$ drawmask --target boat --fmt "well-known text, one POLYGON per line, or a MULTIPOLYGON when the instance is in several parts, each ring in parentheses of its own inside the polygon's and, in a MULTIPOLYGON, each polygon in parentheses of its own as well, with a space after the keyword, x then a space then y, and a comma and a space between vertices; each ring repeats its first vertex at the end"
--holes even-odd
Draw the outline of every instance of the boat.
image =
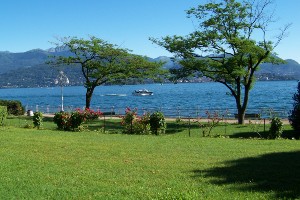
POLYGON ((143 89, 139 90, 135 90, 132 94, 136 96, 146 96, 153 95, 153 92, 146 89, 143 89))

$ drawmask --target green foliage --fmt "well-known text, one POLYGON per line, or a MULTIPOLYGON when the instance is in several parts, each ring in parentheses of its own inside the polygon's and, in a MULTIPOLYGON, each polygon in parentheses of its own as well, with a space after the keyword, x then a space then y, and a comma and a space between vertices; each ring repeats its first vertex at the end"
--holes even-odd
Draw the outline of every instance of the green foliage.
POLYGON ((158 63, 150 62, 144 57, 136 55, 130 54, 128 49, 123 49, 116 45, 108 43, 108 42, 92 36, 88 39, 79 39, 76 37, 63 38, 58 45, 67 47, 71 53, 71 55, 67 57, 62 56, 56 57, 49 62, 50 64, 59 65, 67 65, 76 64, 80 66, 84 77, 85 77, 86 97, 86 108, 89 108, 94 90, 97 86, 107 83, 117 82, 120 80, 145 78, 154 77, 160 70, 160 66, 164 63, 158 63))
POLYGON ((99 111, 95 111, 91 109, 87 108, 83 110, 79 109, 76 109, 76 112, 77 110, 79 114, 84 117, 84 120, 89 121, 97 119, 101 116, 102 116, 103 113, 99 111))
POLYGON ((8 113, 7 112, 7 107, 5 106, 0 106, 0 126, 4 126, 5 124, 5 122, 7 118, 8 113))
POLYGON ((293 105, 293 109, 290 114, 289 117, 289 121, 294 130, 296 134, 296 137, 299 138, 300 136, 300 82, 298 82, 297 94, 296 92, 293 97, 294 102, 293 105))
POLYGON ((123 128, 123 133, 130 134, 152 134, 150 133, 157 135, 165 133, 166 128, 166 124, 165 119, 163 113, 159 112, 155 112, 151 114, 147 113, 142 116, 141 117, 137 115, 137 109, 130 110, 132 109, 128 108, 127 108, 125 112, 125 116, 122 118, 122 122, 121 123, 124 129, 123 128))
POLYGON ((17 100, 0 100, 0 106, 6 106, 7 108, 8 115, 24 115, 25 111, 25 108, 23 107, 21 102, 17 100))
POLYGON ((163 134, 165 133, 166 129, 166 124, 164 116, 162 112, 157 111, 157 112, 152 113, 150 116, 150 120, 149 120, 150 122, 151 132, 156 135, 163 134))
POLYGON ((76 110, 70 113, 66 112, 61 112, 55 113, 53 120, 56 125, 57 125, 58 129, 63 130, 69 131, 71 130, 75 131, 76 130, 80 130, 81 126, 84 122, 89 121, 96 119, 102 115, 103 114, 99 111, 100 112, 96 112, 90 109, 80 110, 82 109, 76 109, 76 110))
POLYGON ((43 120, 43 116, 42 112, 35 112, 33 116, 33 123, 35 128, 36 126, 39 130, 42 125, 43 120))
POLYGON ((271 139, 280 138, 282 134, 283 130, 283 124, 280 118, 276 117, 273 117, 271 121, 271 126, 269 132, 269 138, 271 139))
POLYGON ((86 121, 86 119, 84 115, 77 110, 73 112, 71 112, 70 117, 67 124, 67 130, 78 130, 82 124, 82 123, 86 121))
POLYGON ((272 15, 268 16, 266 10, 270 5, 270 1, 255 1, 250 3, 246 1, 240 2, 236 0, 222 0, 218 2, 211 0, 209 3, 193 8, 187 11, 188 17, 193 18, 199 23, 195 31, 186 36, 167 36, 160 39, 150 38, 153 42, 163 47, 180 58, 179 61, 183 68, 177 70, 173 70, 174 78, 179 78, 186 77, 192 74, 194 75, 207 77, 226 86, 235 99, 237 109, 239 116, 238 121, 240 124, 244 123, 244 114, 247 108, 250 90, 252 89, 255 82, 255 71, 259 70, 259 65, 265 62, 280 63, 281 59, 271 56, 273 49, 281 40, 283 35, 288 27, 284 28, 275 42, 274 47, 272 41, 266 41, 267 27, 272 21, 272 15), (257 41, 257 33, 262 33, 262 39, 257 41))
POLYGON ((61 112, 63 111, 59 112, 55 113, 55 114, 53 118, 54 123, 57 125, 58 129, 63 130, 69 130, 70 125, 69 124, 70 114, 66 112, 61 112))
POLYGON ((135 109, 131 110, 130 108, 126 108, 124 117, 122 117, 121 125, 123 126, 123 133, 128 134, 142 134, 144 135, 151 134, 149 120, 150 116, 149 113, 147 113, 140 117, 137 114, 137 109, 135 109))

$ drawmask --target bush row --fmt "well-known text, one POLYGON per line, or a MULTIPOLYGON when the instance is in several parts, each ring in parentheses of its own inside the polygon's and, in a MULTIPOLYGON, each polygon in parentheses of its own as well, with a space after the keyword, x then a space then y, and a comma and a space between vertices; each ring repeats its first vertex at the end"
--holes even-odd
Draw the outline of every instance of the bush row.
POLYGON ((99 111, 97 112, 90 109, 80 110, 82 109, 76 109, 75 111, 68 113, 70 112, 61 112, 55 113, 54 118, 53 117, 54 122, 58 127, 58 129, 67 131, 71 130, 75 131, 76 130, 80 130, 81 128, 82 123, 83 123, 86 121, 92 120, 96 119, 102 115, 103 114, 99 111))
POLYGON ((142 116, 138 116, 137 113, 137 109, 130 110, 132 109, 128 108, 127 107, 124 117, 123 116, 122 119, 121 125, 123 126, 123 133, 128 134, 156 134, 154 135, 164 134, 166 129, 166 124, 164 116, 162 112, 158 112, 158 111, 151 114, 150 113, 146 113, 142 116))

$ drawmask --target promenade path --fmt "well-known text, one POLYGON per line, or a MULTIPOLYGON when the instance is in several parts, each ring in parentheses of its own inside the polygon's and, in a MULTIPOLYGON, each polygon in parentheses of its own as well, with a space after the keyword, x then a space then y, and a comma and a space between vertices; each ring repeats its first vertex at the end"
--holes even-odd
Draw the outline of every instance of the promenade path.
MULTIPOLYGON (((262 123, 270 124, 271 122, 271 120, 269 119, 245 119, 245 124, 254 123, 259 123, 264 124, 262 123)), ((189 120, 192 122, 197 122, 195 121, 202 122, 207 122, 210 120, 206 118, 186 118, 181 118, 182 121, 184 121, 188 122, 189 120)), ((219 122, 223 122, 231 124, 236 124, 238 123, 237 119, 233 119, 229 118, 231 119, 224 119, 219 122)), ((104 117, 107 119, 120 119, 120 117, 118 116, 112 116, 108 115, 104 117)), ((281 119, 281 120, 285 126, 286 125, 290 124, 288 120, 289 119, 281 119)), ((177 119, 178 118, 174 118, 166 117, 166 121, 176 121, 177 119)), ((43 114, 44 117, 54 117, 54 114, 43 114)), ((101 118, 103 118, 102 116, 101 118)))

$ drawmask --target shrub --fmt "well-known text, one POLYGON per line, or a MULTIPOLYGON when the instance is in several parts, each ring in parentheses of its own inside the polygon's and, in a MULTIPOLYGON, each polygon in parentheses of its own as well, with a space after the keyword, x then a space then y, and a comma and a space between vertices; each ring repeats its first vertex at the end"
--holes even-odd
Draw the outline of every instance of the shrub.
POLYGON ((69 120, 67 124, 69 126, 68 128, 72 130, 78 129, 82 124, 83 123, 87 120, 85 117, 86 116, 82 113, 79 113, 81 112, 77 110, 75 111, 70 114, 70 116, 69 120))
POLYGON ((0 100, 0 106, 5 106, 7 107, 7 111, 9 115, 24 115, 25 111, 25 109, 22 105, 20 101, 16 100, 0 100))
POLYGON ((137 114, 137 109, 131 110, 130 108, 126 108, 125 112, 125 116, 122 118, 122 122, 121 123, 124 128, 123 131, 123 133, 128 134, 151 134, 149 121, 150 117, 150 115, 151 114, 147 113, 140 117, 137 114))
POLYGON ((89 121, 94 120, 99 118, 103 113, 99 111, 94 111, 88 108, 87 108, 83 110, 82 110, 79 108, 75 110, 79 113, 77 114, 80 114, 83 118, 84 116, 85 120, 89 121))
POLYGON ((294 130, 296 134, 296 138, 298 138, 299 140, 300 134, 300 82, 298 82, 297 93, 294 94, 293 98, 294 102, 293 105, 293 109, 290 113, 289 117, 288 118, 290 123, 294 130))
POLYGON ((162 134, 164 134, 166 129, 166 125, 164 116, 162 112, 157 111, 157 112, 152 113, 150 116, 149 122, 150 122, 151 131, 152 133, 157 135, 162 134))
POLYGON ((58 129, 68 131, 73 130, 73 131, 79 128, 84 121, 84 117, 78 112, 80 111, 75 111, 70 113, 66 112, 61 112, 55 113, 53 120, 54 122, 58 127, 58 129))
POLYGON ((66 112, 61 112, 55 113, 55 115, 53 119, 54 123, 58 126, 58 129, 69 131, 70 130, 78 130, 80 127, 85 121, 97 119, 102 114, 99 110, 99 113, 89 109, 82 110, 80 109, 76 109, 76 110, 70 113, 66 112))
POLYGON ((38 129, 42 126, 43 116, 42 112, 35 112, 33 116, 33 121, 34 127, 37 127, 38 129))
POLYGON ((0 125, 3 126, 5 125, 5 123, 7 116, 7 107, 5 106, 0 106, 0 125))
POLYGON ((283 130, 283 124, 280 118, 276 117, 273 117, 271 121, 271 126, 269 132, 269 138, 272 139, 278 138, 281 137, 283 130))
POLYGON ((54 123, 57 125, 58 129, 63 130, 67 130, 68 124, 67 126, 70 116, 70 114, 66 112, 60 111, 62 112, 59 112, 55 113, 54 117, 53 118, 54 123))

